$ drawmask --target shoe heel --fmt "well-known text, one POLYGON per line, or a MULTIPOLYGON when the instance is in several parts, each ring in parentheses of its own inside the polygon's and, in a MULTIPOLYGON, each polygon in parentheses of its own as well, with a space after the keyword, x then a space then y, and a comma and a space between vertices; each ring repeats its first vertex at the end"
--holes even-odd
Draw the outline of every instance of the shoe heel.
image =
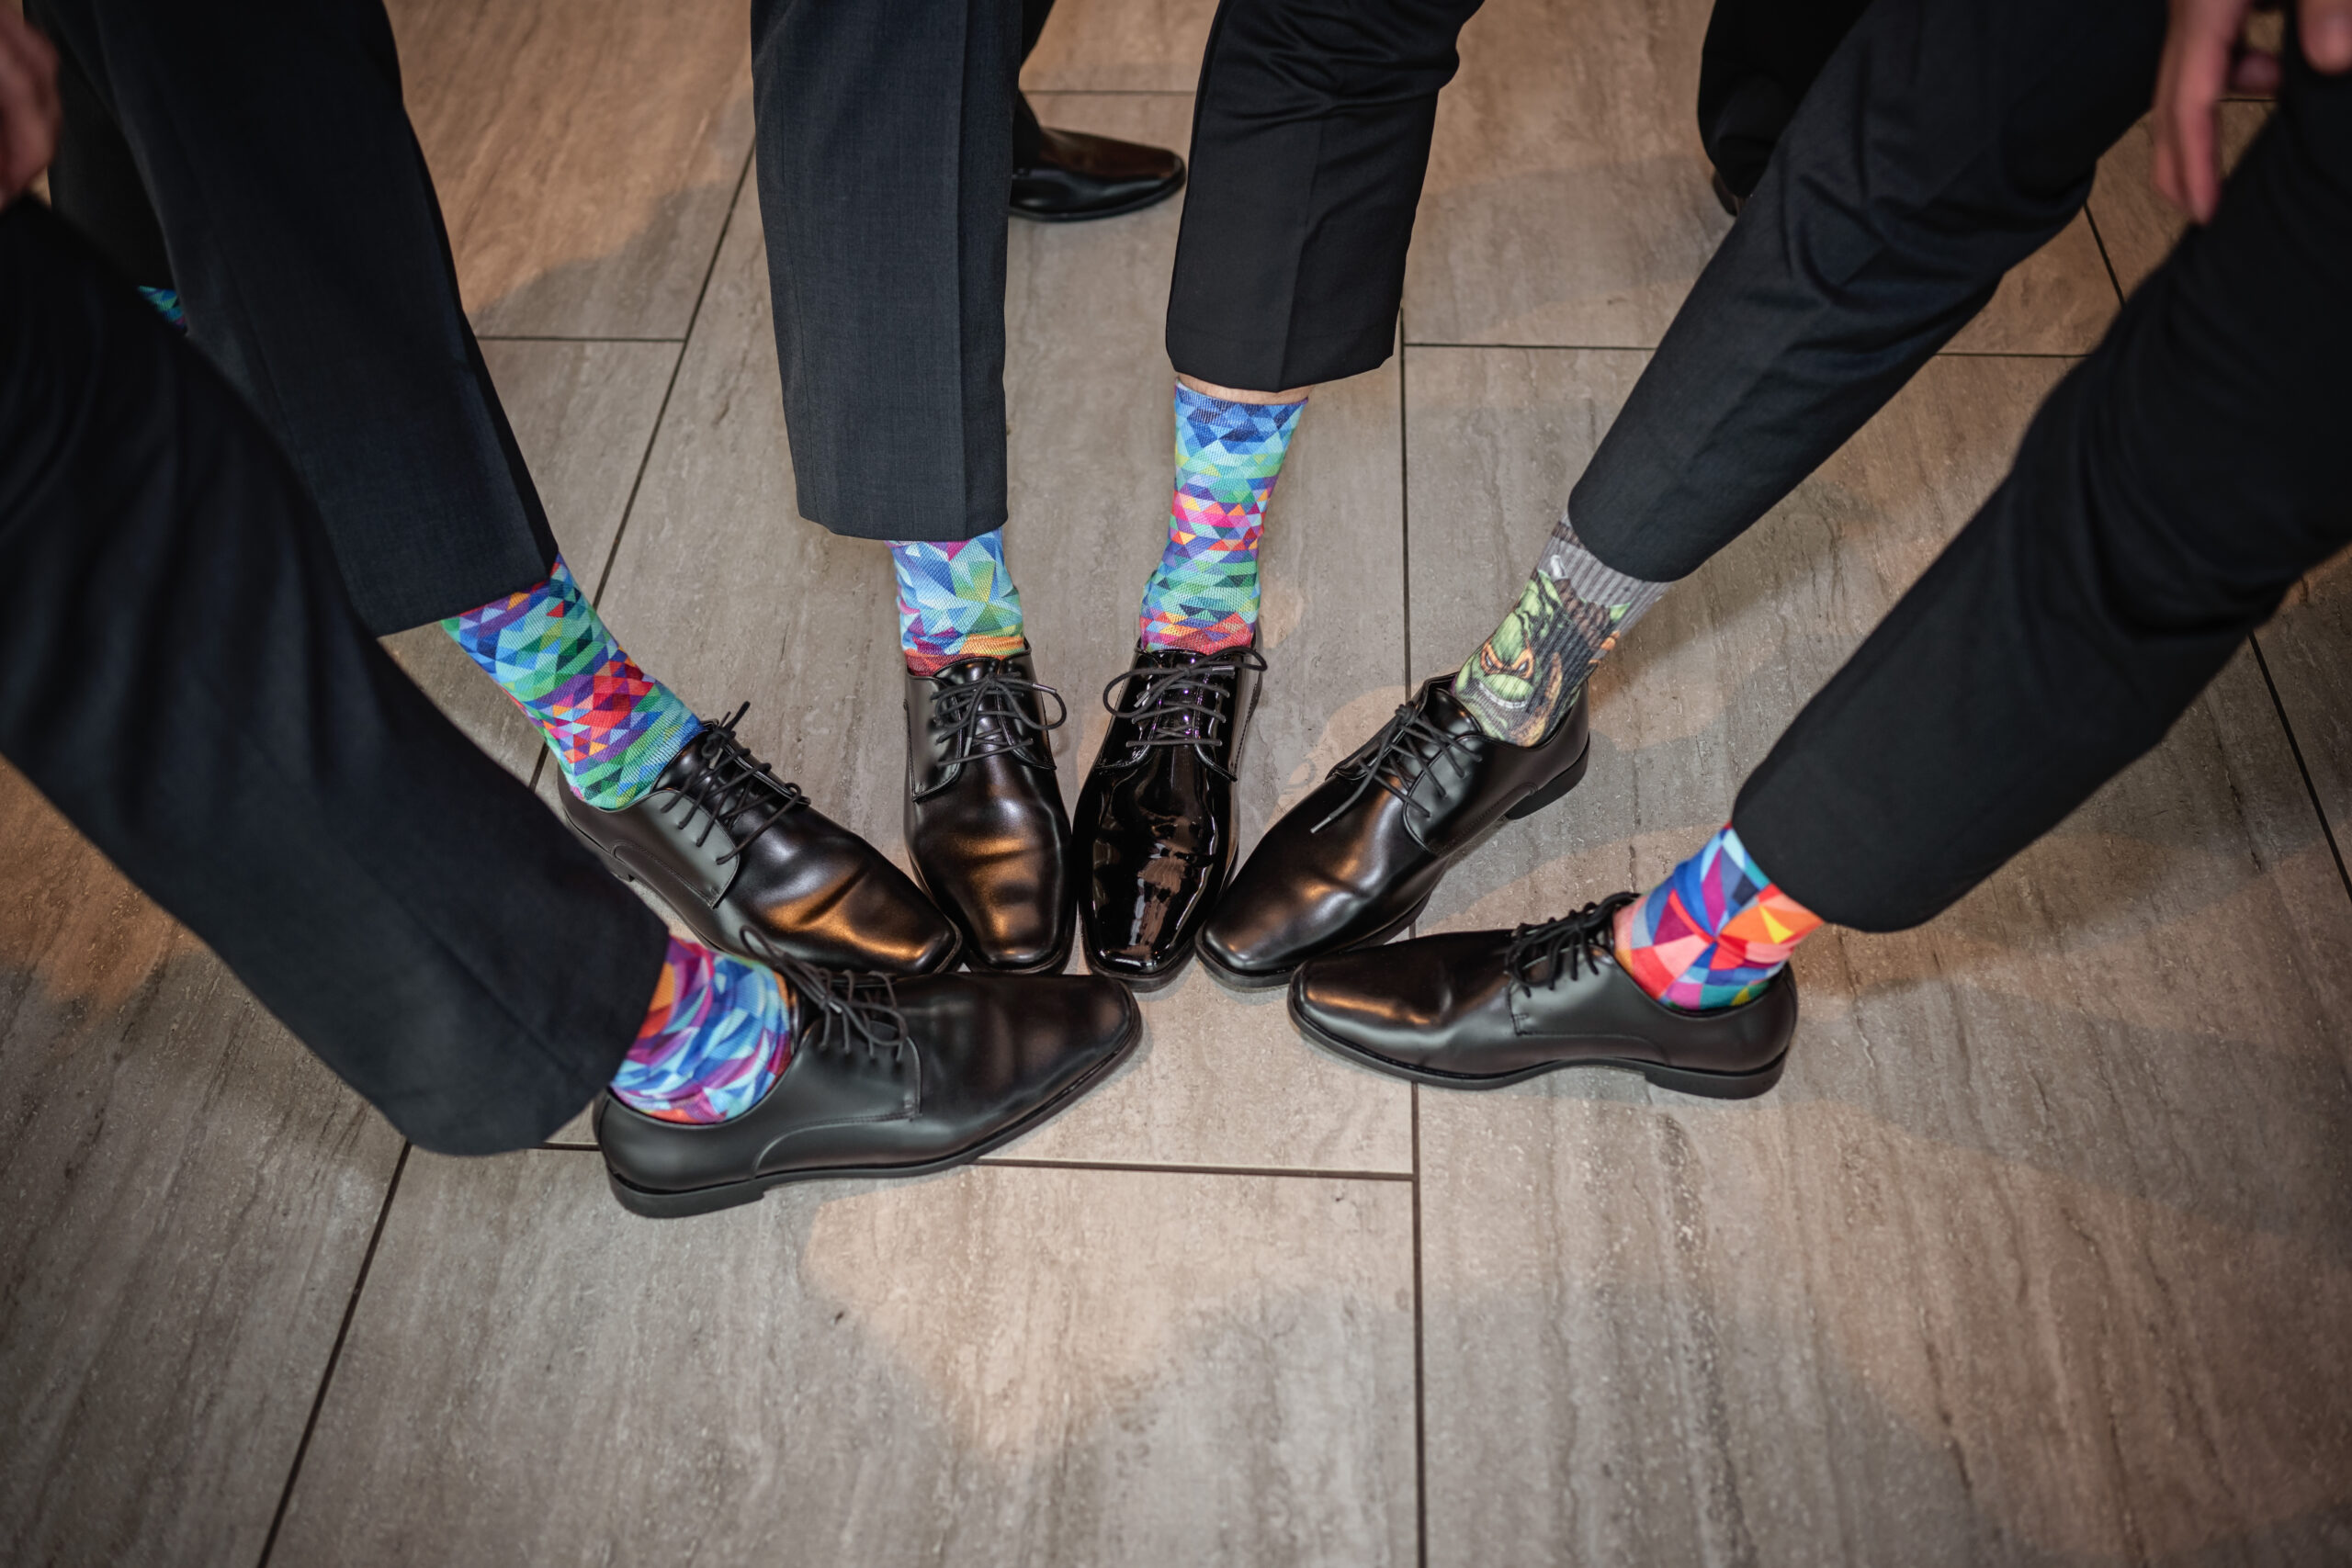
POLYGON ((1786 1051, 1763 1068, 1742 1074, 1716 1073, 1678 1068, 1658 1065, 1640 1064, 1638 1068, 1651 1084, 1692 1096, 1722 1100, 1738 1100, 1758 1097, 1773 1088, 1780 1079, 1787 1063, 1786 1051))
POLYGON ((1555 802, 1579 784, 1589 766, 1590 748, 1589 741, 1587 746, 1566 768, 1552 781, 1532 793, 1505 814, 1506 820, 1520 820, 1555 802))
POLYGON ((607 1169, 608 1187, 624 1209, 640 1217, 658 1219, 687 1218, 757 1201, 765 1196, 766 1185, 757 1181, 744 1181, 722 1187, 675 1193, 661 1192, 637 1188, 607 1169))

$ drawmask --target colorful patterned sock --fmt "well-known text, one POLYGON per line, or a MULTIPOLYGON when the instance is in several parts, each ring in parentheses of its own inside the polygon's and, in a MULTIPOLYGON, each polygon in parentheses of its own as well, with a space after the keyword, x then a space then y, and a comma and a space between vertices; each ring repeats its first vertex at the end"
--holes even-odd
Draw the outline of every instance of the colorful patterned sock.
POLYGON ((688 706, 673 692, 646 676, 618 646, 559 557, 546 581, 444 621, 443 627, 538 726, 570 787, 586 803, 608 810, 628 806, 649 792, 663 769, 703 727, 688 706))
POLYGON ((649 1116, 677 1122, 714 1123, 740 1115, 756 1104, 785 1069, 790 1058, 790 1016, 786 984, 774 972, 695 943, 672 939, 643 1025, 610 1087, 621 1102, 649 1116))
POLYGON ((1174 390, 1175 469, 1169 536, 1160 560, 1145 586, 1139 617, 1139 639, 1147 646, 1213 653, 1253 641, 1261 598, 1257 556, 1264 513, 1306 400, 1282 405, 1233 402, 1194 391, 1179 382, 1174 390))
POLYGON ((1695 854, 1677 866, 1663 882, 1617 915, 1615 951, 1619 964, 1649 996, 1669 1006, 1688 1011, 1736 1007, 1758 996, 1786 964, 1796 944, 1823 922, 1772 884, 1749 855, 1728 823, 1695 854))
POLYGON ((184 310, 179 297, 175 289, 138 286, 139 294, 174 328, 185 335, 187 331, 184 310))
POLYGON ((1565 513, 1550 535, 1545 549, 1516 605, 1456 674, 1455 694, 1487 735, 1513 745, 1529 746, 1540 742, 1572 705, 1592 670, 1669 585, 1625 576, 1606 567, 1579 541, 1565 513))
POLYGON ((959 658, 985 656, 1009 658, 1026 649, 1020 594, 1005 563, 1002 528, 960 542, 892 541, 890 547, 899 586, 899 611, 902 650, 908 669, 915 674, 932 674, 959 658))

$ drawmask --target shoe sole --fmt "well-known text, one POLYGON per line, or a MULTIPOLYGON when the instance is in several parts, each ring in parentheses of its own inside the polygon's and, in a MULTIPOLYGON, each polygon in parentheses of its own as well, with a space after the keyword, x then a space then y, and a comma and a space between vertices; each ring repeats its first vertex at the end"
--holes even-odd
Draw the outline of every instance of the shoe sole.
POLYGON ((1453 1075, 1417 1066, 1382 1056, 1335 1036, 1302 1014, 1297 990, 1293 987, 1287 1010, 1295 1028, 1309 1042, 1350 1061, 1390 1076, 1440 1088, 1474 1090, 1503 1088, 1555 1071, 1591 1067, 1636 1072, 1654 1085, 1697 1097, 1720 1100, 1745 1100, 1761 1095, 1778 1084, 1786 1065, 1787 1050, 1764 1066, 1747 1073, 1732 1074, 1681 1068, 1629 1059, 1604 1058, 1548 1063, 1506 1074, 1487 1076, 1453 1075))
MULTIPOLYGON (((1278 971, 1243 972, 1228 968, 1195 940, 1198 956, 1205 971, 1227 989, 1239 993, 1257 993, 1287 986, 1304 964, 1334 953, 1373 947, 1386 942, 1419 919, 1434 895, 1434 887, 1408 910, 1369 934, 1342 944, 1307 953, 1295 964, 1278 971)), ((1521 820, 1556 802, 1580 783, 1590 762, 1589 741, 1575 761, 1548 783, 1530 794, 1504 813, 1503 818, 1464 847, 1439 874, 1440 882, 1500 829, 1502 822, 1521 820)))
POLYGON ((1181 180, 1165 191, 1159 191, 1112 208, 1078 213, 1048 214, 1035 213, 1009 205, 1007 210, 1010 217, 1040 223, 1067 223, 1089 221, 1125 215, 1145 209, 1170 198, 1184 188, 1184 180, 1181 180))
POLYGON ((1139 1011, 1132 1011, 1125 1040, 1093 1068, 1031 1113, 973 1146, 940 1159, 917 1165, 842 1168, 782 1172, 721 1186, 673 1192, 638 1188, 606 1168, 608 1184, 622 1207, 641 1217, 662 1219, 691 1217, 757 1201, 775 1187, 809 1180, 907 1179, 936 1174, 968 1165, 1039 1126, 1065 1110, 1127 1058, 1141 1042, 1142 1020, 1139 1011))
MULTIPOLYGON (((741 942, 728 940, 707 918, 707 908, 691 908, 673 897, 657 883, 640 878, 619 859, 560 812, 559 817, 578 840, 597 856, 610 873, 627 885, 643 886, 706 944, 745 961, 765 966, 768 961, 741 942)), ((954 943, 944 960, 932 969, 917 972, 919 976, 951 974, 965 958, 965 945, 962 931, 947 919, 954 943)), ((1044 968, 1036 971, 991 971, 998 973, 1047 973, 1044 968)), ((818 965, 839 969, 840 965, 818 965)))
POLYGON ((1137 995, 1155 994, 1169 987, 1181 977, 1188 961, 1193 957, 1194 942, 1188 942, 1175 961, 1164 970, 1147 975, 1139 975, 1110 968, 1101 964, 1090 954, 1085 955, 1084 962, 1088 972, 1095 976, 1117 981, 1137 995))

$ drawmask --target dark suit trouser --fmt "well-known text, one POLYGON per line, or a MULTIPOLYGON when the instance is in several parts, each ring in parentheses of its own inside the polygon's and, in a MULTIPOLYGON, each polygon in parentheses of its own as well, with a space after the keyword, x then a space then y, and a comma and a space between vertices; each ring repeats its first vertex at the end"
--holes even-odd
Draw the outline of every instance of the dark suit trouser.
POLYGON ((1199 81, 1187 197, 1170 289, 1165 341, 1175 369, 1214 384, 1265 392, 1319 383, 1376 368, 1391 353, 1413 220, 1428 164, 1438 93, 1459 68, 1455 41, 1479 0, 1223 0, 1214 23, 1199 81))
POLYGON ((66 56, 69 127, 55 190, 60 210, 89 230, 119 267, 149 270, 159 235, 196 344, 211 356, 285 447, 323 518, 352 598, 368 627, 382 634, 450 615, 543 578, 556 545, 464 315, 436 198, 404 110, 391 31, 379 0, 38 0, 32 14, 66 56), (152 209, 123 181, 127 163, 152 209))
POLYGON ((1830 54, 1870 0, 1715 0, 1702 51, 1697 115, 1702 143, 1725 186, 1741 198, 1752 193, 1780 137, 1830 54))
MULTIPOLYGON (((2352 208, 2346 194, 2351 84, 2303 77, 2233 183, 2222 216, 2139 289, 2095 355, 2070 375, 2036 418, 2005 485, 1796 722, 1742 792, 1734 819, 1759 863, 1797 899, 1832 921, 1874 931, 1913 925, 1947 907, 2155 742, 2296 578, 2352 536, 2345 492, 2318 469, 2352 414, 2340 368, 2352 355, 2352 208)), ((2147 107, 2165 17, 2160 6, 2109 0, 2050 6, 2014 0, 1877 0, 1835 52, 1791 123, 1749 205, 1701 278, 1569 500, 1579 537, 1610 567, 1657 581, 1683 577, 1775 504, 1866 421, 1992 294, 2003 274, 2069 222, 2086 195, 2098 156, 2147 107)))
POLYGON ((1759 863, 1793 897, 1828 919, 1866 929, 1898 929, 1932 917, 2050 828, 2159 739, 2301 576, 2352 542, 2352 493, 2344 470, 2352 405, 2352 80, 2295 72, 2279 110, 2240 164, 2211 228, 2192 233, 2134 294, 2097 351, 2066 377, 2035 417, 2005 483, 1789 729, 1742 790, 1733 820, 1759 863))
POLYGON ((208 943, 275 1015, 411 1139, 443 1153, 490 1153, 541 1142, 606 1084, 641 1021, 667 942, 664 928, 523 786, 466 740, 392 664, 355 615, 322 525, 292 468, 230 387, 43 209, 23 201, 0 219, 0 750, 134 882, 208 943))

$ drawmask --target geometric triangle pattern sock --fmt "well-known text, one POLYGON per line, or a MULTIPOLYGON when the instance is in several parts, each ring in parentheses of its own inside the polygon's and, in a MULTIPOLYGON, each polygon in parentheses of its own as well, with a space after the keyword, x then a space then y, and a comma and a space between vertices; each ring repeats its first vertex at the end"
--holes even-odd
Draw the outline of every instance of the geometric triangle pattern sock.
POLYGON ((168 324, 184 335, 188 331, 182 301, 175 289, 138 286, 138 292, 164 320, 168 324))
POLYGON ((609 1087, 617 1100, 646 1115, 671 1122, 707 1124, 729 1120, 755 1105, 789 1064, 791 1042, 787 994, 781 977, 764 967, 673 937, 641 1031, 609 1087))
POLYGON ((1639 617, 1663 595, 1669 584, 1637 579, 1608 568, 1581 543, 1565 513, 1550 534, 1545 549, 1514 608, 1457 672, 1454 694, 1488 736, 1510 744, 1530 747, 1541 741, 1572 705, 1592 671, 1639 617))
POLYGON ((662 772, 703 727, 689 706, 669 689, 648 677, 617 645, 559 556, 548 580, 441 622, 443 627, 537 725, 569 786, 588 805, 613 811, 632 804, 650 790, 662 772))
POLYGON ((1739 1005, 1758 996, 1786 964, 1796 944, 1823 921, 1774 886, 1751 858, 1728 823, 1657 886, 1617 915, 1615 951, 1620 966, 1653 998, 1679 1010, 1701 1011, 1739 1005))
POLYGON ((1026 649, 1021 598, 1005 562, 1002 527, 963 542, 893 541, 889 545, 898 583, 898 604, 902 652, 909 671, 931 676, 957 659, 976 657, 1012 658, 1026 649))
POLYGON ((1148 647, 1213 653, 1252 642, 1261 603, 1258 555, 1265 511, 1306 400, 1278 405, 1230 401, 1198 392, 1178 382, 1174 390, 1175 469, 1167 545, 1144 590, 1138 625, 1140 642, 1148 647))

